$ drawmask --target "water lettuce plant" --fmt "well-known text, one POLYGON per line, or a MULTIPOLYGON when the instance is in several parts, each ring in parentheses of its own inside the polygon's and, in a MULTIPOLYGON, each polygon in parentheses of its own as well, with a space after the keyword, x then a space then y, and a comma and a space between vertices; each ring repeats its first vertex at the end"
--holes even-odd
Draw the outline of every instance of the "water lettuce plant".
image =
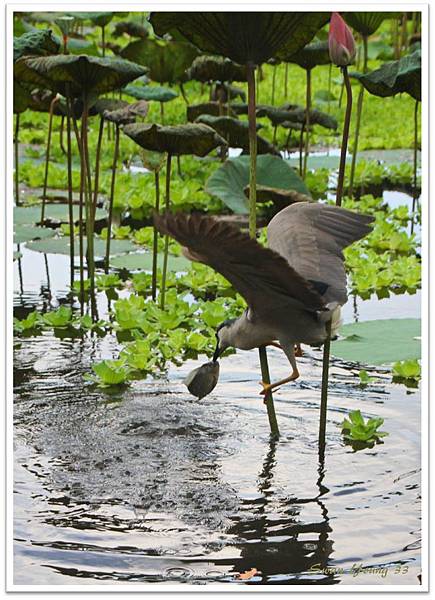
POLYGON ((381 431, 378 429, 384 424, 384 419, 379 417, 372 417, 365 420, 359 409, 349 412, 348 418, 344 419, 340 426, 345 441, 353 445, 355 449, 361 449, 365 447, 373 447, 375 443, 380 443, 383 437, 389 436, 387 432, 381 431))

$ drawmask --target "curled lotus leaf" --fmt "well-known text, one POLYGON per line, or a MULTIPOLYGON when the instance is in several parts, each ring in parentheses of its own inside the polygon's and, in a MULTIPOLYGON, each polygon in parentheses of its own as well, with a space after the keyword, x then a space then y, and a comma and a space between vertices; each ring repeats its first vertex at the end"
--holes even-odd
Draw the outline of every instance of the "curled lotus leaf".
POLYGON ((46 88, 66 96, 68 88, 71 96, 80 96, 84 94, 101 94, 124 87, 127 83, 146 73, 143 67, 127 60, 113 57, 104 58, 84 55, 57 55, 55 56, 33 57, 23 57, 17 60, 14 66, 14 73, 16 78, 23 82, 46 88))
MULTIPOLYGON (((261 185, 256 187, 257 192, 256 197, 257 203, 273 202, 275 208, 277 212, 290 205, 299 202, 312 202, 312 198, 305 194, 292 189, 284 189, 261 185)), ((250 187, 248 184, 244 189, 245 196, 249 199, 249 193, 250 187)))
POLYGON ((166 42, 150 39, 144 40, 136 40, 128 44, 120 53, 122 57, 128 59, 145 66, 149 69, 149 75, 152 80, 159 83, 174 83, 182 81, 185 76, 185 72, 198 55, 198 50, 189 43, 176 41, 166 42))
POLYGON ((178 93, 168 88, 159 86, 150 86, 128 85, 123 90, 123 92, 139 100, 165 102, 171 101, 178 97, 178 93))
MULTIPOLYGON (((209 177, 206 183, 206 192, 217 197, 236 214, 249 214, 248 200, 245 194, 245 188, 249 186, 250 176, 250 156, 242 156, 229 159, 209 177)), ((276 156, 266 155, 260 155, 257 159, 257 189, 264 187, 285 190, 293 190, 306 196, 311 199, 310 192, 296 171, 287 162, 276 156)))
MULTIPOLYGON (((239 120, 225 116, 217 117, 209 115, 201 115, 196 120, 196 122, 208 125, 217 131, 227 142, 230 147, 241 148, 244 152, 249 152, 249 127, 248 122, 239 120)), ((257 134, 257 150, 258 154, 279 154, 276 148, 267 140, 257 134)))
POLYGON ((246 92, 242 89, 227 83, 217 83, 212 90, 211 95, 211 100, 214 101, 219 100, 219 96, 222 102, 228 102, 228 96, 231 100, 239 97, 242 102, 246 102, 246 92))
POLYGON ((23 56, 43 56, 55 54, 59 51, 60 45, 59 41, 53 34, 51 30, 36 30, 24 34, 18 37, 14 37, 13 44, 13 58, 14 62, 23 56))
POLYGON ((210 102, 193 105, 189 105, 187 108, 187 120, 191 122, 195 121, 199 116, 204 115, 220 116, 220 111, 222 110, 224 114, 233 117, 237 116, 233 110, 231 105, 229 108, 227 104, 220 105, 217 101, 212 101, 210 102))
POLYGON ((162 36, 175 30, 180 33, 193 44, 207 53, 225 56, 238 63, 260 65, 276 55, 281 50, 290 54, 295 52, 311 41, 319 29, 329 20, 329 12, 152 12, 149 18, 156 34, 162 36))
POLYGON ((344 12, 340 14, 350 26, 359 33, 364 36, 372 35, 380 26, 384 20, 392 15, 392 13, 386 12, 344 12))
POLYGON ((418 50, 413 53, 403 57, 398 60, 386 63, 379 68, 366 74, 352 73, 352 76, 358 79, 367 90, 371 94, 382 97, 394 96, 399 93, 407 93, 416 100, 421 101, 421 51, 418 50))
POLYGON ((147 101, 143 100, 139 100, 139 101, 133 103, 129 105, 129 110, 130 114, 144 118, 147 116, 149 109, 149 105, 147 101))
POLYGON ((247 79, 246 67, 236 63, 228 58, 220 56, 198 56, 187 71, 187 79, 199 81, 204 83, 217 81, 222 82, 230 82, 234 81, 245 82, 247 79))
POLYGON ((115 24, 112 34, 115 37, 119 37, 125 34, 131 37, 144 39, 148 38, 149 34, 149 26, 147 27, 147 23, 143 25, 140 23, 133 21, 120 21, 115 24))
POLYGON ((93 105, 88 113, 92 116, 96 115, 94 114, 103 115, 107 111, 112 112, 123 108, 127 106, 129 103, 123 100, 108 98, 99 98, 93 105))
POLYGON ((123 125, 135 122, 135 116, 130 112, 129 105, 126 106, 113 111, 106 110, 102 115, 105 120, 109 121, 118 125, 123 125))
POLYGON ((184 155, 189 154, 199 156, 205 156, 214 149, 218 147, 224 147, 228 144, 214 129, 206 125, 197 123, 172 126, 163 126, 156 124, 133 124, 125 126, 123 131, 139 145, 145 149, 160 152, 166 152, 172 155, 184 155))
POLYGON ((285 62, 294 63, 306 70, 310 70, 317 66, 329 64, 330 62, 328 41, 317 41, 307 45, 292 55, 281 56, 285 62))

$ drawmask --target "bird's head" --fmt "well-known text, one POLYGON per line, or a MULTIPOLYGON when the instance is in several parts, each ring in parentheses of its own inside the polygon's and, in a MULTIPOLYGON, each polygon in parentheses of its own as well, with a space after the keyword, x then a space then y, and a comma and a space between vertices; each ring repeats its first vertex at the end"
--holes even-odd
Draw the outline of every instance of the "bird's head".
POLYGON ((216 337, 217 343, 215 351, 213 357, 213 361, 216 361, 228 347, 230 347, 234 345, 232 338, 234 333, 233 329, 233 325, 237 319, 228 319, 223 322, 217 327, 216 332, 216 337))

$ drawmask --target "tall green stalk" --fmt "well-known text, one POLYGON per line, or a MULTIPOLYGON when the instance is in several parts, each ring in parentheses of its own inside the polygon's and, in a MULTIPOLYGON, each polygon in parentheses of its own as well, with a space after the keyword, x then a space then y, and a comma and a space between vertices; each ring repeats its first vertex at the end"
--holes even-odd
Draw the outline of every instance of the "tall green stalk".
POLYGON ((69 225, 70 258, 70 286, 72 291, 74 280, 74 256, 75 252, 74 245, 74 217, 73 213, 72 166, 71 130, 71 99, 68 93, 66 101, 67 105, 67 115, 66 119, 67 123, 67 166, 68 188, 68 203, 69 225))
MULTIPOLYGON (((363 105, 364 91, 364 86, 360 84, 360 88, 357 103, 357 107, 354 142, 353 149, 349 185, 349 196, 353 196, 353 189, 358 147, 360 128, 363 105)), ((368 39, 366 35, 363 35, 363 73, 367 73, 368 51, 368 39)))
MULTIPOLYGON (((80 295, 80 310, 82 317, 84 313, 84 243, 83 236, 84 238, 83 223, 83 201, 85 190, 85 174, 81 168, 80 173, 79 209, 79 217, 78 221, 79 235, 79 273, 80 295)), ((82 151, 81 146, 82 144, 80 135, 78 128, 77 121, 72 110, 72 120, 76 141, 80 156, 80 162, 82 165, 82 151)))
MULTIPOLYGON (((257 145, 256 114, 256 106, 255 65, 248 63, 247 68, 248 94, 248 110, 249 132, 250 160, 250 179, 249 202, 249 233, 251 238, 256 239, 256 179, 257 145)), ((264 403, 266 404, 271 433, 275 437, 279 437, 279 432, 275 412, 272 393, 270 391, 265 397, 264 403)), ((270 378, 267 360, 266 347, 259 347, 259 354, 263 383, 270 383, 270 378)))
POLYGON ((42 197, 41 216, 40 220, 42 224, 45 219, 45 213, 46 199, 48 179, 49 165, 51 144, 52 130, 53 117, 54 105, 58 102, 58 98, 56 97, 51 100, 49 111, 49 118, 48 131, 46 151, 45 162, 45 169, 43 189, 42 197))
MULTIPOLYGON (((160 295, 160 308, 163 310, 165 306, 166 284, 167 270, 168 258, 169 240, 169 236, 165 234, 164 243, 164 253, 163 262, 162 277, 160 295)), ((166 174, 165 203, 165 208, 168 212, 170 208, 170 191, 171 169, 171 155, 168 151, 167 157, 166 174)))
POLYGON ((96 210, 98 201, 99 185, 100 163, 101 148, 104 126, 105 121, 103 116, 101 114, 99 129, 96 151, 95 167, 94 188, 93 206, 92 211, 93 221, 95 221, 96 210))
POLYGON ((413 182, 412 205, 411 232, 411 236, 414 231, 414 225, 415 215, 414 215, 416 207, 418 194, 417 193, 417 167, 418 145, 418 114, 419 102, 417 99, 415 102, 414 119, 414 142, 413 165, 413 182))
POLYGON ((14 154, 15 162, 15 198, 16 206, 20 206, 19 189, 19 129, 20 115, 18 112, 16 115, 15 127, 14 140, 14 146, 15 156, 14 154))
MULTIPOLYGON (((158 232, 154 224, 153 227, 153 245, 152 268, 152 298, 155 302, 156 299, 157 283, 157 268, 158 246, 158 232)), ((159 174, 159 170, 155 170, 155 212, 158 214, 160 211, 160 195, 159 174)))
POLYGON ((311 97, 311 69, 306 69, 306 111, 305 122, 306 126, 305 141, 304 164, 303 165, 303 178, 305 179, 306 175, 309 151, 310 124, 311 97))
POLYGON ((346 158, 348 143, 352 106, 352 91, 347 66, 343 66, 342 69, 347 98, 346 110, 343 131, 340 161, 338 180, 337 186, 336 203, 337 206, 341 206, 343 191, 345 170, 346 158))
POLYGON ((160 106, 161 120, 161 124, 164 125, 164 103, 162 102, 160 102, 160 106))
POLYGON ((277 64, 273 65, 272 87, 271 105, 273 106, 275 102, 275 96, 276 82, 276 78, 277 64))
POLYGON ((113 207, 115 191, 116 171, 119 152, 119 147, 120 129, 118 124, 116 124, 115 133, 115 141, 114 154, 112 166, 112 171, 111 184, 109 204, 108 221, 107 230, 106 247, 105 268, 105 273, 107 274, 109 270, 110 250, 111 237, 113 214, 113 207))

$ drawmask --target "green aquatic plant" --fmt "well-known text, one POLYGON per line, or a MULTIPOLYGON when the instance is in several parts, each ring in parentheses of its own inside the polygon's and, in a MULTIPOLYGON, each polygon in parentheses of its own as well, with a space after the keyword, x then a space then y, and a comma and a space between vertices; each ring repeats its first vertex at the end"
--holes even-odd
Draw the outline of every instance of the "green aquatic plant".
POLYGON ((85 379, 95 384, 99 387, 103 388, 115 386, 125 385, 129 383, 129 370, 125 365, 123 360, 102 360, 104 361, 92 365, 92 369, 94 373, 94 376, 85 373, 85 379))
POLYGON ((345 418, 340 425, 343 436, 346 442, 356 446, 355 450, 365 447, 372 447, 376 443, 380 443, 382 438, 390 435, 386 432, 378 430, 383 424, 385 419, 377 417, 368 418, 366 422, 359 409, 349 412, 348 418, 345 418))
POLYGON ((72 322, 73 313, 71 308, 62 304, 56 311, 51 311, 44 314, 42 316, 44 323, 55 328, 61 327, 65 327, 69 326, 72 322))
POLYGON ((392 367, 392 381, 395 383, 402 383, 409 387, 417 387, 419 382, 421 378, 421 367, 419 361, 415 359, 411 360, 407 360, 395 362, 392 367))
POLYGON ((39 330, 43 323, 41 319, 41 314, 37 311, 32 311, 25 318, 21 319, 14 318, 13 324, 14 332, 20 334, 28 332, 35 331, 39 330))

